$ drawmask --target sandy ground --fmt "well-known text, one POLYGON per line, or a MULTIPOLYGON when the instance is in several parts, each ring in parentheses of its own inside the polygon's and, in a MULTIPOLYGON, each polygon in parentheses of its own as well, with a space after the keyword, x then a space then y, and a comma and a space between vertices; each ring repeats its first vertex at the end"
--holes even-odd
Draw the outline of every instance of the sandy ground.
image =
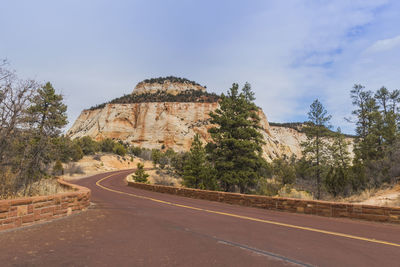
MULTIPOLYGON (((181 179, 178 179, 171 176, 162 171, 163 172, 161 172, 154 169, 153 170, 149 170, 145 172, 149 175, 148 180, 150 184, 157 184, 174 186, 178 186, 178 187, 182 186, 181 183, 181 179)), ((125 178, 129 181, 133 181, 133 177, 131 176, 135 173, 134 172, 130 174, 125 178)))
POLYGON ((79 179, 101 173, 109 171, 128 169, 135 168, 139 162, 144 164, 145 168, 152 168, 153 166, 152 161, 145 161, 136 157, 131 158, 130 156, 123 157, 113 154, 98 154, 96 155, 86 156, 77 162, 73 163, 69 163, 80 167, 83 173, 78 173, 71 175, 68 172, 69 164, 64 164, 65 173, 62 178, 66 180, 74 180, 79 179))
MULTIPOLYGON (((73 163, 68 164, 64 164, 65 174, 61 178, 68 180, 76 180, 101 173, 109 171, 129 169, 136 168, 138 163, 142 163, 146 169, 153 169, 145 171, 149 175, 148 179, 150 184, 161 184, 166 185, 181 186, 180 180, 172 177, 168 175, 164 172, 157 172, 154 168, 152 161, 146 161, 142 159, 135 157, 132 158, 129 156, 122 157, 114 154, 96 154, 98 155, 84 156, 80 161, 73 163), (75 168, 78 167, 85 173, 78 173, 71 175, 68 173, 68 169, 71 168, 71 164, 75 164, 75 168)), ((127 180, 133 180, 132 177, 133 172, 127 176, 127 180)))
POLYGON ((370 205, 387 206, 400 206, 400 184, 397 184, 397 185, 390 189, 384 190, 380 190, 367 199, 359 203, 370 205))

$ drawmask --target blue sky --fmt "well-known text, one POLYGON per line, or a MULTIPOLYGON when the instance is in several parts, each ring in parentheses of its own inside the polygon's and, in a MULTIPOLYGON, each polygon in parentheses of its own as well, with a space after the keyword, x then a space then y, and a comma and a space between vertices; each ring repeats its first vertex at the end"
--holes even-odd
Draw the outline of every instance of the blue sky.
POLYGON ((72 0, 44 1, 1 0, 0 31, 0 58, 7 58, 20 77, 52 82, 56 89, 64 94, 68 108, 70 126, 83 109, 131 92, 136 83, 146 78, 172 75, 189 78, 207 86, 208 90, 219 93, 224 92, 235 82, 241 83, 250 82, 257 97, 256 103, 263 109, 270 121, 279 122, 302 121, 307 119, 306 114, 313 99, 319 98, 333 117, 332 124, 336 127, 340 125, 345 132, 351 133, 354 127, 345 121, 343 117, 349 117, 352 109, 349 92, 354 83, 361 83, 373 91, 384 85, 390 89, 400 89, 400 1, 375 0, 329 1, 320 0, 262 1, 210 1, 170 0, 148 1, 97 0, 76 1, 72 0))

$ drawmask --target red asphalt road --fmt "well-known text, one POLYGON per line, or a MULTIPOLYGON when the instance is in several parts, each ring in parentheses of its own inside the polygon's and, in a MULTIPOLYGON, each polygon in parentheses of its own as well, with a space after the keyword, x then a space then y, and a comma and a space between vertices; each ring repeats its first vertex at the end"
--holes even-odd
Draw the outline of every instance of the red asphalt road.
POLYGON ((91 189, 93 206, 85 212, 48 223, 0 233, 0 266, 297 266, 400 266, 400 247, 392 244, 400 244, 400 225, 395 225, 279 212, 187 198, 135 189, 127 186, 124 179, 129 172, 121 171, 99 183, 112 190, 202 209, 209 210, 338 233, 342 233, 368 239, 362 240, 250 220, 172 205, 110 191, 97 186, 95 182, 111 174, 99 174, 76 182, 91 189), (393 245, 371 242, 373 239, 389 242, 393 245))

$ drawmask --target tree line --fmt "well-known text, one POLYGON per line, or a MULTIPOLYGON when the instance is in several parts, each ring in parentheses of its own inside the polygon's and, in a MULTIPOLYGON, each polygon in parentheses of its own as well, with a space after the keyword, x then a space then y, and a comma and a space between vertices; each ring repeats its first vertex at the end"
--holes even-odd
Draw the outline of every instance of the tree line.
POLYGON ((203 145, 198 134, 194 137, 192 145, 183 165, 183 184, 188 187, 235 192, 275 195, 283 188, 291 190, 291 188, 308 191, 317 199, 348 196, 365 189, 378 187, 384 184, 393 184, 399 180, 400 170, 398 163, 400 159, 399 124, 399 90, 390 91, 384 87, 374 92, 365 90, 362 85, 355 85, 350 93, 354 108, 352 121, 356 126, 356 136, 343 135, 340 128, 332 132, 330 123, 331 117, 318 98, 311 104, 307 122, 301 125, 295 124, 289 126, 299 128, 306 134, 306 141, 301 143, 303 157, 297 158, 293 155, 284 155, 268 163, 262 157, 261 148, 264 143, 260 130, 257 108, 254 103, 254 95, 247 83, 239 94, 237 83, 226 94, 221 96, 220 108, 210 114, 213 126, 209 131, 213 141, 203 145))
POLYGON ((161 102, 184 102, 209 103, 213 103, 219 101, 219 96, 216 94, 198 90, 187 90, 180 92, 176 95, 168 93, 160 90, 152 93, 148 92, 139 94, 128 94, 105 103, 99 104, 88 109, 93 110, 104 108, 108 104, 127 104, 138 103, 161 102))
POLYGON ((173 76, 169 76, 165 77, 161 77, 148 79, 143 80, 141 83, 160 83, 160 84, 165 82, 168 81, 172 83, 184 83, 194 85, 201 86, 201 85, 194 81, 188 80, 189 79, 173 76))

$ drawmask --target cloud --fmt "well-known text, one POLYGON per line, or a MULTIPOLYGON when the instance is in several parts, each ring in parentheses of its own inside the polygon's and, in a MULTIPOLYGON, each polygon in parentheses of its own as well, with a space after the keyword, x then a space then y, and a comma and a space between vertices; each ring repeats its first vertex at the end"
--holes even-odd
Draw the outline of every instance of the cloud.
POLYGON ((158 76, 174 75, 189 78, 207 86, 211 90, 219 93, 227 90, 233 82, 250 82, 255 90, 257 105, 261 106, 271 121, 294 121, 305 120, 309 106, 315 98, 319 98, 334 117, 333 124, 348 132, 354 128, 342 119, 352 113, 349 91, 354 83, 361 83, 373 90, 383 85, 395 90, 400 83, 400 65, 399 61, 400 23, 398 19, 399 2, 382 0, 338 0, 334 1, 320 0, 266 1, 262 0, 246 1, 223 0, 219 1, 130 1, 116 0, 111 5, 109 1, 90 2, 70 1, 62 5, 38 0, 34 4, 26 1, 23 9, 12 1, 5 7, 8 11, 0 20, 1 24, 0 35, 5 37, 0 44, 1 57, 8 57, 22 76, 35 77, 42 81, 49 80, 66 95, 70 126, 81 110, 132 91, 133 86, 142 79, 158 76))
POLYGON ((388 51, 400 46, 400 35, 395 37, 381 40, 379 40, 374 43, 369 47, 366 50, 366 52, 374 53, 379 52, 388 51))

